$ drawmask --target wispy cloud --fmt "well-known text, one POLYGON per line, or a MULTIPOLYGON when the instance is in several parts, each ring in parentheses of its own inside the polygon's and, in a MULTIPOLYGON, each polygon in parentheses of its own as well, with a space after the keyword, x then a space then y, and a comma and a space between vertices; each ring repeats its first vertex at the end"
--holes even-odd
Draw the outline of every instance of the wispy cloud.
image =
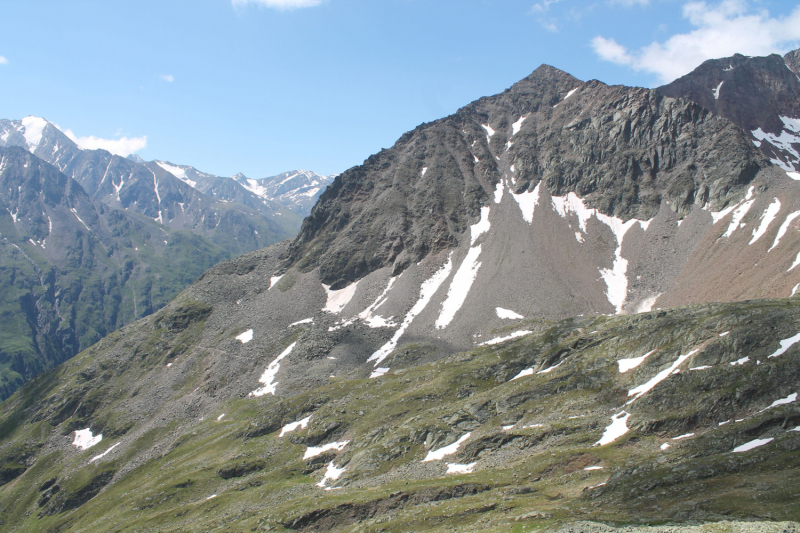
POLYGON ((535 4, 531 7, 530 12, 533 13, 542 13, 548 11, 552 4, 557 4, 563 0, 543 0, 535 4))
POLYGON ((231 0, 233 7, 239 7, 254 4, 263 7, 281 10, 289 10, 308 7, 313 7, 321 4, 324 0, 231 0))
POLYGON ((591 42, 594 51, 602 59, 638 70, 655 74, 661 82, 669 82, 689 72, 707 59, 730 56, 736 53, 758 56, 780 53, 797 46, 800 41, 800 6, 796 7, 787 17, 771 18, 766 10, 754 10, 746 0, 725 0, 713 6, 703 2, 690 2, 683 5, 683 15, 696 29, 687 33, 673 35, 663 42, 653 42, 637 51, 631 51, 611 38, 597 36, 591 42))
POLYGON ((620 5, 626 7, 641 6, 645 6, 650 4, 650 0, 609 0, 610 5, 620 5))
POLYGON ((159 78, 166 82, 170 83, 174 82, 174 76, 170 74, 163 74, 159 76, 159 78))
POLYGON ((0 56, 0 65, 4 65, 9 63, 8 59, 6 57, 2 56, 0 56))
POLYGON ((71 130, 67 129, 63 133, 83 149, 103 149, 118 156, 125 157, 146 147, 147 143, 147 136, 129 138, 124 136, 117 139, 105 139, 92 136, 84 137, 77 137, 71 130))

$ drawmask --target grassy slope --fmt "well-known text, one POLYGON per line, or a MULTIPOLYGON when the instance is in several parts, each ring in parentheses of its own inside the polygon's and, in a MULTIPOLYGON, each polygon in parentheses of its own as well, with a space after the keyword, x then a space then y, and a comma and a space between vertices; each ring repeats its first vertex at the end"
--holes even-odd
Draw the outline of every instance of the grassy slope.
MULTIPOLYGON (((0 420, 4 469, 28 462, 29 470, 0 489, 0 511, 5 531, 202 531, 280 530, 308 512, 317 511, 305 528, 375 531, 443 530, 529 531, 575 519, 592 519, 615 523, 716 520, 724 518, 798 520, 797 489, 800 484, 800 432, 786 431, 800 424, 798 402, 758 412, 798 388, 798 347, 777 358, 767 359, 779 341, 800 331, 799 301, 783 300, 699 307, 627 317, 590 317, 553 324, 532 323, 535 334, 497 347, 487 347, 374 380, 339 381, 291 398, 231 399, 219 410, 224 419, 188 420, 157 426, 107 458, 88 465, 87 460, 106 450, 139 421, 114 408, 128 393, 119 380, 134 382, 161 368, 175 354, 209 349, 193 347, 202 327, 203 304, 180 300, 151 319, 153 333, 130 349, 134 353, 123 365, 102 356, 112 345, 131 342, 131 327, 110 336, 63 366, 34 380, 10 400, 0 420), (593 446, 628 398, 627 392, 694 347, 702 348, 674 375, 627 408, 631 431, 610 445, 593 446), (65 435, 89 422, 106 436, 100 445, 81 453, 39 446, 53 430, 65 435), (420 463, 427 450, 447 445, 468 429, 473 435, 448 462, 479 462, 473 474, 448 475, 440 462, 420 463), (302 458, 306 446, 334 440, 351 440, 346 449, 315 464, 302 458), (118 473, 114 483, 77 509, 46 514, 88 493, 108 471, 118 473), (329 492, 316 487, 329 460, 348 469, 329 492), (654 350, 659 350, 636 370, 619 374, 615 360, 654 350), (81 401, 96 404, 87 414, 63 408, 88 382, 94 386, 81 401), (278 438, 279 427, 314 412, 310 428, 278 438), (742 454, 731 454, 733 447, 765 435, 775 438, 770 444, 742 454), (508 381, 525 367, 546 368, 562 360, 564 364, 551 372, 508 381), (430 494, 466 484, 479 494, 449 498, 430 494), (61 491, 41 505, 43 483, 54 477, 61 491), (175 315, 196 317, 181 331, 165 326, 175 315), (745 353, 763 364, 730 365, 745 353), (669 438, 692 432, 695 437, 674 441, 669 438), (688 367, 713 365, 711 369, 692 371, 688 367), (718 426, 719 422, 733 418, 745 420, 718 426), (500 426, 517 423, 515 429, 503 431, 500 426), (601 464, 603 470, 583 470, 601 464)), ((202 384, 201 360, 174 390, 176 400, 202 384)))

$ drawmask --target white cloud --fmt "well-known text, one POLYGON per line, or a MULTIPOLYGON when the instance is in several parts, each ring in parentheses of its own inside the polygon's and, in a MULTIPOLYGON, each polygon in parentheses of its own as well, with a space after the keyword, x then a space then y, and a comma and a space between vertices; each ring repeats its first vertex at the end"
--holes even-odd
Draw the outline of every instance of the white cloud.
POLYGON ((0 56, 0 64, 4 65, 9 63, 8 59, 6 57, 2 56, 0 56))
POLYGON ((117 139, 104 139, 92 136, 84 137, 77 137, 71 130, 67 129, 63 133, 83 149, 103 149, 118 156, 125 157, 146 147, 147 141, 147 136, 129 138, 127 137, 121 137, 117 139))
POLYGON ((323 0, 231 0, 234 7, 245 6, 249 4, 255 4, 263 7, 272 8, 280 10, 288 10, 300 8, 317 6, 321 4, 323 0))
POLYGON ((687 33, 674 35, 662 43, 653 42, 637 51, 630 51, 611 38, 595 37, 591 43, 596 54, 602 59, 643 71, 656 74, 661 82, 669 82, 691 71, 707 59, 726 57, 738 53, 755 56, 762 56, 774 53, 783 53, 796 46, 800 40, 800 5, 795 8, 788 17, 772 18, 766 10, 753 10, 747 0, 726 0, 712 6, 704 2, 690 2, 683 5, 683 15, 696 29, 687 33))
POLYGON ((158 77, 164 81, 171 83, 174 81, 174 76, 170 74, 163 74, 158 77))

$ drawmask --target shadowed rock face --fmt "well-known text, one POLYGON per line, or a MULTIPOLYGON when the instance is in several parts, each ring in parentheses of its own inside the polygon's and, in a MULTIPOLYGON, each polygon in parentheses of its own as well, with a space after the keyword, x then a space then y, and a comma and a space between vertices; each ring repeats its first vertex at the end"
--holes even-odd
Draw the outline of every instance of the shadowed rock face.
POLYGON ((800 122, 792 123, 800 118, 800 80, 797 75, 800 50, 796 50, 783 57, 776 54, 765 57, 750 57, 737 54, 729 58, 708 60, 688 74, 657 90, 668 96, 685 98, 695 102, 719 115, 728 119, 749 132, 763 154, 787 170, 797 170, 800 166, 800 159, 797 154, 800 144, 800 122), (783 134, 790 147, 773 139, 783 134), (765 134, 772 134, 773 138, 765 138, 765 134))
POLYGON ((800 49, 799 49, 788 52, 784 57, 784 60, 788 68, 797 74, 800 74, 800 49))
POLYGON ((446 118, 425 124, 402 136, 392 148, 382 151, 336 178, 312 211, 286 255, 282 269, 296 266, 303 272, 319 267, 321 280, 336 289, 382 267, 391 266, 395 275, 429 254, 452 247, 467 227, 478 220, 480 208, 489 203, 498 183, 507 177, 514 192, 532 191, 540 181, 551 194, 561 196, 573 191, 602 213, 623 218, 651 219, 665 199, 683 215, 694 202, 720 207, 740 192, 767 163, 741 129, 692 102, 670 98, 651 90, 603 84, 598 81, 583 82, 553 67, 544 66, 500 95, 480 99, 446 118))

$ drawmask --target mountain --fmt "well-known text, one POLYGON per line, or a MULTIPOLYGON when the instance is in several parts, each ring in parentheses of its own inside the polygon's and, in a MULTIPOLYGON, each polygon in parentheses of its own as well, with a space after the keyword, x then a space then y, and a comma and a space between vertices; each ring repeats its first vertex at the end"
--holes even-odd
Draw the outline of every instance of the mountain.
POLYGON ((301 218, 289 210, 273 204, 266 206, 259 201, 256 206, 233 203, 228 199, 217 200, 202 193, 154 162, 143 162, 114 155, 104 150, 82 150, 55 125, 41 118, 28 117, 19 121, 0 120, 0 146, 21 146, 77 181, 93 199, 109 206, 139 213, 174 229, 187 230, 205 237, 235 255, 251 251, 295 235, 301 218))
MULTIPOLYGON (((221 177, 201 172, 191 166, 177 165, 163 161, 155 161, 155 163, 192 187, 211 197, 227 202, 234 201, 263 211, 267 214, 287 209, 303 217, 309 214, 310 210, 326 187, 332 182, 334 177, 323 176, 313 172, 301 170, 287 172, 271 177, 260 179, 250 179, 240 173, 230 178, 221 177)), ((299 220, 296 227, 299 229, 299 220)))
POLYGON ((235 180, 252 192, 262 198, 270 198, 284 206, 303 216, 307 216, 326 187, 334 180, 336 175, 330 176, 323 176, 314 172, 302 170, 296 170, 257 180, 247 178, 241 174, 234 176, 235 180))
POLYGON ((604 531, 606 526, 572 523, 589 519, 614 524, 731 521, 731 531, 789 531, 796 525, 767 522, 799 520, 797 500, 800 404, 797 400, 800 286, 800 189, 792 175, 769 161, 748 130, 694 101, 646 89, 586 82, 544 65, 501 94, 480 99, 448 116, 405 133, 395 145, 338 176, 319 198, 297 237, 216 265, 162 309, 107 336, 66 363, 36 378, 4 402, 0 418, 0 530, 117 531, 251 530, 282 531, 604 531))
POLYGON ((68 359, 119 327, 163 307, 177 292, 219 261, 230 258, 230 254, 203 238, 186 231, 174 230, 133 212, 113 209, 93 200, 77 182, 19 147, 0 148, 0 271, 3 289, 0 298, 4 327, 0 342, 0 398, 5 398, 30 378, 68 359))
POLYGON ((708 60, 688 74, 657 90, 669 96, 687 98, 728 119, 749 132, 753 141, 773 163, 788 171, 795 172, 800 171, 800 80, 797 73, 799 52, 795 50, 784 57, 775 54, 765 57, 750 57, 737 54, 730 58, 708 60))

